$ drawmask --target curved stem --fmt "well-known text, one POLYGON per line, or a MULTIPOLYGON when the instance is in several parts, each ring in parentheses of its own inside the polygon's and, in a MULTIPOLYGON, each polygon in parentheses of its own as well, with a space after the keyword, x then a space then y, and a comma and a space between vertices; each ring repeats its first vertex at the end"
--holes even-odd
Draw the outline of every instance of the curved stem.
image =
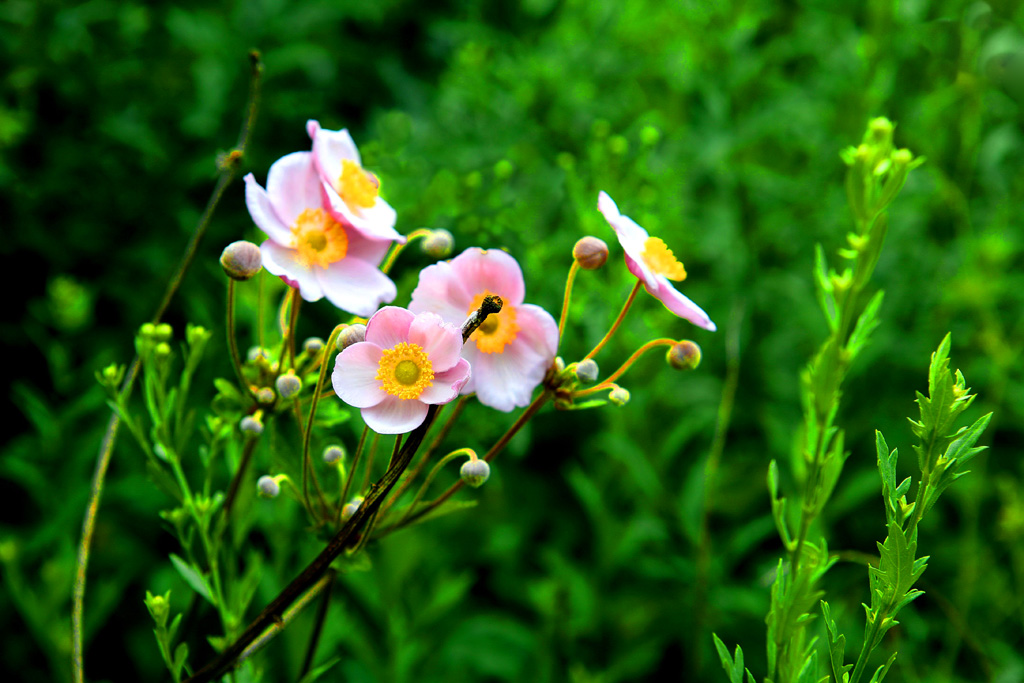
MULTIPOLYGON (((320 390, 325 380, 328 363, 324 362, 321 365, 317 383, 311 397, 309 415, 303 437, 302 466, 302 494, 308 508, 312 508, 308 493, 308 481, 312 466, 309 450, 314 421, 320 396, 320 390)), ((334 328, 324 349, 325 357, 327 349, 334 348, 339 333, 345 328, 339 325, 334 328)), ((327 505, 318 481, 315 480, 316 488, 323 511, 327 514, 327 505)))
POLYGON ((642 284, 639 278, 630 293, 618 316, 607 333, 594 348, 591 352, 586 355, 583 360, 590 359, 596 355, 613 336, 624 319, 626 314, 631 306, 642 284))
MULTIPOLYGON (((251 69, 249 102, 236 147, 223 166, 217 182, 176 271, 169 283, 152 319, 154 323, 160 320, 178 290, 185 275, 192 263, 216 209, 228 186, 235 178, 247 147, 258 110, 261 78, 263 68, 259 52, 250 52, 251 69)), ((72 669, 74 683, 84 683, 83 627, 84 596, 89 552, 105 478, 120 423, 119 416, 112 414, 100 448, 82 528, 82 535, 76 562, 76 574, 72 600, 72 669)), ((125 398, 129 395, 137 374, 138 362, 137 356, 121 388, 125 398)))
POLYGON ((242 366, 238 350, 234 324, 235 312, 235 280, 228 277, 228 283, 226 311, 226 332, 232 364, 238 379, 240 389, 254 400, 252 390, 245 378, 242 370, 242 366))
POLYGON ((445 464, 462 455, 466 455, 473 453, 472 449, 466 448, 461 448, 444 456, 432 469, 425 479, 412 502, 409 506, 406 513, 399 522, 400 525, 405 522, 412 513, 416 506, 423 496, 436 476, 441 470, 445 464))
POLYGON ((429 229, 421 228, 414 231, 406 236, 406 241, 403 243, 395 243, 388 255, 385 261, 381 267, 383 273, 387 274, 396 261, 398 256, 413 240, 429 236, 431 232, 429 229))
POLYGON ((558 339, 561 340, 563 333, 571 299, 571 295, 574 282, 577 273, 579 269, 579 262, 574 259, 569 271, 566 282, 565 291, 563 299, 563 303, 558 326, 558 339))
POLYGON ((661 338, 646 343, 638 349, 610 376, 597 385, 573 393, 574 398, 581 397, 607 389, 621 376, 643 355, 647 352, 660 346, 672 346, 679 342, 675 340, 666 338, 661 338))

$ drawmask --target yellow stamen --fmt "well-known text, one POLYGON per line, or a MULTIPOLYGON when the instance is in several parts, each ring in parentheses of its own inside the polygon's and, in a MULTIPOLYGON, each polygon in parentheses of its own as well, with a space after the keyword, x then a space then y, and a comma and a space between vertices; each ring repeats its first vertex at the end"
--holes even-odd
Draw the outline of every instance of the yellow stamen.
MULTIPOLYGON (((516 321, 516 311, 514 306, 506 304, 499 313, 489 315, 484 322, 469 338, 476 343, 479 350, 485 353, 501 353, 506 345, 514 341, 520 328, 516 321)), ((494 294, 488 290, 474 297, 467 314, 471 314, 479 309, 485 297, 494 294)))
POLYGON ((381 388, 389 394, 402 399, 417 399, 425 389, 431 386, 434 375, 431 362, 423 348, 415 344, 402 342, 390 349, 384 350, 380 360, 376 379, 382 382, 381 388))
POLYGON ((676 259, 673 253, 660 238, 650 237, 644 242, 644 249, 641 255, 648 267, 656 273, 662 275, 670 280, 681 281, 685 279, 687 274, 682 263, 676 259))
POLYGON ((295 247, 302 262, 307 266, 316 265, 324 268, 346 257, 348 246, 348 239, 344 229, 338 222, 334 221, 326 211, 318 208, 304 210, 298 217, 291 230, 295 238, 295 247))
POLYGON ((376 177, 363 169, 359 164, 347 159, 342 161, 342 172, 337 184, 339 195, 351 209, 358 210, 372 207, 375 203, 379 194, 379 182, 376 177))

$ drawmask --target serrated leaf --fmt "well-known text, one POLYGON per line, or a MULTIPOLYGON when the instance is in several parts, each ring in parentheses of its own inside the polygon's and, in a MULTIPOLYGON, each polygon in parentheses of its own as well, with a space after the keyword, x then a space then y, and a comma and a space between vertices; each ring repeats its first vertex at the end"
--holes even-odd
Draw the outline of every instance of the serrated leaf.
POLYGON ((879 324, 878 313, 884 297, 884 291, 878 291, 869 302, 858 318, 854 329, 846 345, 846 349, 851 361, 860 353, 870 340, 870 336, 879 324))
POLYGON ((890 451, 882 433, 876 429, 876 448, 877 464, 882 483, 883 496, 885 505, 887 524, 896 521, 902 522, 898 497, 897 493, 898 489, 896 482, 896 466, 898 458, 898 449, 890 451))
POLYGON ((829 646, 830 661, 833 674, 837 683, 847 683, 849 672, 854 665, 844 663, 846 638, 844 634, 839 634, 835 623, 831 616, 829 605, 826 601, 821 601, 821 607, 823 614, 829 646))
MULTIPOLYGON (((735 657, 731 657, 726 646, 717 635, 713 633, 713 639, 724 669, 729 677, 730 683, 744 683, 743 679, 745 670, 743 665, 744 659, 742 649, 738 644, 735 649, 735 657)), ((748 679, 752 679, 750 672, 746 671, 748 679)))
POLYGON ((181 558, 174 554, 170 554, 171 561, 175 568, 186 583, 198 594, 210 603, 215 605, 209 588, 204 577, 181 558))

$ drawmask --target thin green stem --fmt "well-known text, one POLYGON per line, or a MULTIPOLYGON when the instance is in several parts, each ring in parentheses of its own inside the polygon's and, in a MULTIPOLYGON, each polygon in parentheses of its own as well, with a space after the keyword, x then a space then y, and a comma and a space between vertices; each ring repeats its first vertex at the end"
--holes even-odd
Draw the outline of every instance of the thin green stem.
POLYGON ((672 346, 679 342, 675 340, 667 338, 661 338, 646 343, 638 349, 610 376, 595 386, 573 392, 573 397, 576 398, 588 395, 607 389, 620 377, 643 355, 649 351, 660 346, 672 346))
POLYGON ((408 507, 406 513, 399 522, 399 524, 404 523, 412 513, 416 506, 422 498, 425 493, 436 476, 441 470, 445 464, 458 457, 464 455, 474 452, 468 448, 461 448, 444 456, 431 470, 422 484, 412 502, 408 507))
POLYGON ((572 289, 576 275, 579 269, 579 262, 574 259, 569 271, 566 282, 565 291, 563 299, 563 303, 558 326, 558 339, 560 340, 562 337, 569 309, 571 300, 572 289))
POLYGON ((313 628, 310 639, 299 676, 300 680, 306 676, 311 669, 329 608, 332 590, 336 576, 336 570, 328 569, 324 577, 326 581, 321 591, 322 594, 314 620, 313 628))
MULTIPOLYGON (((314 422, 320 395, 320 390, 325 380, 328 363, 324 362, 321 365, 317 383, 311 396, 310 407, 308 418, 303 436, 302 465, 302 495, 308 508, 312 509, 312 505, 309 499, 308 488, 308 480, 312 469, 312 465, 309 451, 314 422)), ((334 328, 325 347, 325 356, 327 349, 333 348, 340 333, 345 327, 339 325, 334 328)), ((327 515, 328 507, 319 483, 313 474, 316 489, 324 514, 327 515)))
POLYGON ((385 261, 381 267, 383 273, 387 274, 393 266, 399 254, 416 239, 423 238, 429 236, 432 231, 428 229, 422 228, 412 232, 406 236, 406 241, 403 243, 394 243, 385 261))
POLYGON ((606 334, 594 348, 585 356, 583 360, 590 359, 596 355, 613 336, 624 319, 643 283, 639 279, 631 291, 619 314, 606 334))

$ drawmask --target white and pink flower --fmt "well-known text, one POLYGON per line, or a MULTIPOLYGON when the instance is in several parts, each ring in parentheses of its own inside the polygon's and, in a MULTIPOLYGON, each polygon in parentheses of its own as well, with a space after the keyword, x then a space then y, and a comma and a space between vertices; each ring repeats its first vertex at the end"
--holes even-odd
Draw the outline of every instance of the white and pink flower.
POLYGON ((312 141, 312 151, 317 170, 323 185, 325 197, 332 214, 336 220, 359 231, 368 238, 404 242, 405 238, 395 231, 396 211, 379 196, 380 181, 376 176, 363 169, 359 152, 347 129, 335 131, 323 129, 316 120, 308 120, 307 131, 312 141))
POLYGON ((338 354, 332 376, 333 389, 343 401, 360 409, 366 425, 380 434, 403 434, 411 431, 424 422, 430 404, 446 404, 454 399, 469 379, 471 371, 469 362, 460 356, 463 345, 460 327, 444 322, 440 316, 430 313, 415 314, 403 308, 388 306, 379 310, 367 321, 365 341, 351 345, 338 354))
POLYGON ((715 331, 716 327, 704 310, 677 290, 671 281, 682 281, 687 276, 683 265, 660 238, 650 236, 647 231, 630 218, 620 213, 616 204, 607 193, 601 191, 598 200, 598 208, 614 230, 625 253, 625 259, 628 269, 642 282, 649 293, 660 301, 674 314, 710 331, 715 331))
POLYGON ((325 297, 337 307, 360 316, 369 316, 383 303, 391 302, 396 296, 396 285, 378 268, 391 244, 390 238, 370 238, 364 233, 338 221, 330 212, 312 152, 295 152, 278 160, 270 167, 266 190, 258 184, 251 173, 245 177, 247 206, 256 225, 270 238, 261 245, 263 265, 269 272, 280 277, 292 287, 298 289, 304 300, 315 301, 325 297))
POLYGON ((500 313, 489 316, 463 347, 463 356, 472 364, 473 376, 462 389, 463 394, 475 393, 484 405, 506 412, 529 403, 534 389, 542 380, 556 353, 558 344, 558 327, 551 315, 538 306, 524 303, 525 287, 522 271, 514 258, 503 251, 471 248, 449 261, 437 263, 421 271, 418 284, 412 295, 410 311, 438 313, 445 321, 459 324, 478 308, 487 294, 501 296, 504 305, 500 313))

